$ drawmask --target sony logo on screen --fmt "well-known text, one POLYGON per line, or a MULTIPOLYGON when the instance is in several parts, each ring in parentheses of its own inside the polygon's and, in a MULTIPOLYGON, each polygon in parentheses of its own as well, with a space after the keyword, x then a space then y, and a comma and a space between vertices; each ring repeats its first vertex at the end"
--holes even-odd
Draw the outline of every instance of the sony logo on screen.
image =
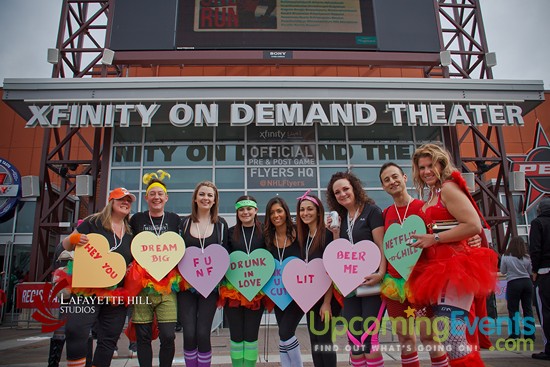
MULTIPOLYGON (((454 104, 450 106, 440 103, 386 103, 384 111, 379 111, 370 103, 335 103, 323 104, 315 102, 310 104, 297 103, 268 103, 260 102, 255 104, 249 103, 231 103, 229 113, 231 126, 246 126, 252 124, 259 126, 310 126, 317 124, 324 126, 367 126, 375 124, 380 114, 390 114, 394 126, 434 126, 479 125, 487 124, 493 126, 516 125, 524 125, 521 107, 515 105, 471 104, 454 104)), ((59 127, 67 124, 72 127, 111 127, 115 126, 128 127, 131 121, 138 121, 142 127, 150 127, 161 105, 156 103, 146 104, 101 104, 95 105, 65 104, 41 106, 28 106, 32 114, 25 127, 41 126, 46 128, 59 127)), ((218 126, 220 113, 219 105, 215 103, 199 103, 192 105, 178 103, 170 107, 169 120, 172 125, 179 127, 190 126, 218 126)))

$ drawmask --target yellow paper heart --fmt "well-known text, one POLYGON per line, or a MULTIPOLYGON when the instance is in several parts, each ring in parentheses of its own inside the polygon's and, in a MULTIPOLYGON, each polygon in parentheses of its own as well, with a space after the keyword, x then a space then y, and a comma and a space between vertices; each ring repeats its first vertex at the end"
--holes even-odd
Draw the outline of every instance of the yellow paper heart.
POLYGON ((145 269, 152 277, 158 281, 162 280, 179 262, 185 254, 185 243, 183 239, 179 234, 170 231, 164 233, 158 237, 153 232, 143 231, 134 237, 131 247, 132 254, 137 263, 145 269))
POLYGON ((124 278, 126 271, 126 263, 124 257, 118 253, 109 251, 110 247, 108 240, 100 234, 93 233, 87 235, 89 242, 88 244, 76 247, 74 256, 72 288, 106 288, 117 284, 124 278))

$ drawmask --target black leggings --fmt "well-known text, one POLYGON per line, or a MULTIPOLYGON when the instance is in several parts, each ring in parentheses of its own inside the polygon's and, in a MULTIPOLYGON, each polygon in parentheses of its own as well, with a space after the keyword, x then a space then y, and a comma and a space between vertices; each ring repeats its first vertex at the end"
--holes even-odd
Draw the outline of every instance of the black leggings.
MULTIPOLYGON (((320 299, 306 315, 311 345, 313 363, 315 367, 336 367, 337 361, 336 351, 333 349, 332 330, 331 326, 332 324, 331 320, 322 321, 319 312, 324 300, 324 297, 320 299)), ((341 308, 335 298, 332 298, 331 307, 332 317, 339 316, 341 308)))
MULTIPOLYGON (((373 320, 378 316, 382 302, 382 301, 379 295, 375 295, 373 296, 361 297, 353 296, 348 298, 344 298, 344 304, 342 312, 342 315, 346 320, 348 324, 348 330, 355 338, 355 339, 360 341, 362 336, 368 329, 374 321, 369 323, 368 325, 365 325, 365 321, 369 318, 373 320), (349 321, 354 318, 359 318, 354 320, 353 324, 351 326, 349 321)), ((369 354, 371 351, 371 346, 372 334, 367 336, 362 346, 356 346, 350 339, 351 353, 354 355, 359 355, 364 353, 369 354)))
MULTIPOLYGON (((172 362, 175 354, 175 322, 171 322, 167 323, 158 323, 160 344, 159 357, 159 367, 168 367, 172 366, 172 362)), ((152 367, 153 353, 151 344, 152 340, 152 323, 146 324, 134 324, 136 330, 138 359, 140 367, 152 367)))
POLYGON ((97 334, 97 344, 93 358, 93 365, 99 367, 105 367, 110 366, 113 354, 117 344, 118 339, 123 329, 127 311, 126 307, 122 305, 118 306, 107 304, 99 305, 91 300, 88 304, 83 302, 84 297, 79 297, 72 295, 74 303, 64 308, 67 313, 67 322, 65 328, 65 333, 67 349, 67 360, 77 360, 86 357, 88 349, 88 340, 92 325, 97 334))
POLYGON ((206 299, 201 294, 187 290, 178 293, 178 318, 182 321, 184 340, 184 350, 191 351, 198 348, 198 352, 203 353, 211 352, 211 343, 210 339, 212 323, 217 306, 218 294, 217 290, 213 291, 206 299))
POLYGON ((295 335, 296 329, 298 325, 304 314, 304 313, 298 305, 293 301, 284 309, 286 310, 282 310, 277 306, 275 306, 275 314, 279 330, 279 337, 281 341, 286 341, 290 339, 295 335))
POLYGON ((231 340, 235 342, 253 342, 258 340, 259 327, 264 310, 263 304, 258 310, 252 310, 243 306, 233 307, 225 306, 224 310, 228 320, 231 340))

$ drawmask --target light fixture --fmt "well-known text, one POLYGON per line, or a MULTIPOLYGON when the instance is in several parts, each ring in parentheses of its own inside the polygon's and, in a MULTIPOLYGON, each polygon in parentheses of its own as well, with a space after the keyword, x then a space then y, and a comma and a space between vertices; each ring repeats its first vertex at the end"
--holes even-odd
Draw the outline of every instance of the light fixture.
POLYGON ((93 188, 93 181, 92 176, 88 175, 77 175, 76 178, 76 195, 79 196, 92 196, 93 188))
POLYGON ((445 67, 450 66, 452 63, 451 53, 449 50, 445 50, 440 52, 440 64, 445 67))
POLYGON ((490 68, 491 68, 497 65, 496 53, 494 52, 490 52, 485 54, 485 58, 486 66, 490 68))
POLYGON ((40 195, 39 184, 39 177, 37 176, 22 176, 21 184, 22 190, 22 197, 37 197, 40 195))
POLYGON ((105 48, 103 52, 103 57, 102 55, 101 63, 104 65, 112 65, 114 59, 115 53, 114 51, 107 48, 105 48))
POLYGON ((55 48, 48 48, 47 51, 47 62, 52 64, 56 64, 59 62, 60 54, 59 49, 55 48))
POLYGON ((509 188, 511 191, 520 192, 524 192, 526 191, 526 187, 525 172, 521 171, 516 171, 514 172, 510 172, 509 183, 509 188))
POLYGON ((475 192, 475 174, 471 172, 463 172, 462 175, 470 192, 475 192))

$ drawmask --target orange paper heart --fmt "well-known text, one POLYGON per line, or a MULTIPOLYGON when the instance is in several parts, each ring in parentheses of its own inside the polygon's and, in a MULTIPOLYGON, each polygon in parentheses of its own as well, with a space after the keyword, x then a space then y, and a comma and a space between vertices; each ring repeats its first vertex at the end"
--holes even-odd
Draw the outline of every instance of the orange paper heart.
POLYGON ((143 267, 152 277, 158 281, 162 280, 179 262, 185 254, 185 243, 183 239, 179 234, 170 231, 164 233, 158 237, 153 232, 144 231, 135 236, 132 242, 131 249, 132 254, 139 265, 143 267))
POLYGON ((72 287, 77 288, 106 288, 117 284, 124 278, 126 271, 126 263, 124 257, 118 253, 110 251, 110 246, 108 241, 103 235, 93 233, 87 235, 89 242, 88 244, 76 247, 74 257, 72 287))

